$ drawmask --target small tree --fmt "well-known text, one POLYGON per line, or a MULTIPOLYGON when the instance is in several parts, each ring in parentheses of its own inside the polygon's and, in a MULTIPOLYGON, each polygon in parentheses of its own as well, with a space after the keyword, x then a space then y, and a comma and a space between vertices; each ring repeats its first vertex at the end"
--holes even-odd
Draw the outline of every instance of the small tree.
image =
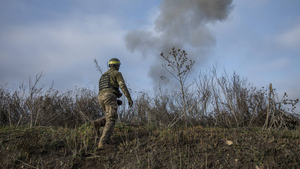
MULTIPOLYGON (((174 47, 170 53, 169 52, 170 57, 164 55, 164 53, 161 53, 162 58, 168 62, 164 64, 161 65, 179 82, 179 88, 182 99, 183 107, 183 113, 181 117, 185 116, 186 121, 185 123, 187 127, 187 115, 186 96, 186 91, 188 87, 187 87, 185 83, 189 73, 195 62, 194 60, 188 59, 187 54, 185 50, 177 49, 174 47)), ((179 119, 177 119, 173 124, 169 124, 170 127, 174 125, 179 119)), ((166 79, 166 77, 162 76, 161 77, 162 79, 166 79)), ((172 123, 175 119, 171 122, 172 123)))

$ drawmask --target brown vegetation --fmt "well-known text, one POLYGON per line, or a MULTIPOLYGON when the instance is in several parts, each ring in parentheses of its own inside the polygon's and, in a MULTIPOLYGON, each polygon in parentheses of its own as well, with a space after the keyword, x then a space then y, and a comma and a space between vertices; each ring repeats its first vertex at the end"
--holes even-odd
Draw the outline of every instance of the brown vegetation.
MULTIPOLYGON (((246 80, 235 73, 230 77, 226 74, 218 76, 215 68, 208 72, 200 74, 190 85, 185 85, 186 75, 183 79, 179 78, 180 90, 169 90, 157 85, 153 93, 140 92, 134 94, 134 105, 131 109, 127 107, 124 95, 121 99, 125 104, 119 107, 119 117, 110 146, 100 152, 95 150, 99 132, 93 132, 91 121, 103 117, 103 113, 97 101, 97 91, 81 88, 77 88, 73 91, 62 92, 51 88, 47 90, 37 87, 42 74, 38 74, 34 82, 30 78, 28 88, 23 83, 18 90, 13 90, 5 85, 0 85, 0 160, 1 168, 121 168, 299 168, 300 164, 299 124, 299 114, 294 113, 298 99, 294 100, 288 99, 287 94, 279 99, 272 85, 261 89, 251 86, 246 80)), ((93 127, 101 132, 102 128, 97 125, 93 127)), ((174 58, 178 57, 175 52, 174 58)))
POLYGON ((153 126, 136 126, 126 125, 118 123, 113 135, 111 145, 100 151, 95 150, 97 143, 95 136, 89 125, 84 125, 75 128, 59 127, 8 128, 0 128, 0 167, 3 168, 299 168, 300 164, 300 130, 270 130, 262 131, 261 128, 242 128, 238 129, 234 128, 230 129, 220 128, 205 128, 198 126, 185 128, 177 127, 170 129, 166 128, 160 129, 153 126))

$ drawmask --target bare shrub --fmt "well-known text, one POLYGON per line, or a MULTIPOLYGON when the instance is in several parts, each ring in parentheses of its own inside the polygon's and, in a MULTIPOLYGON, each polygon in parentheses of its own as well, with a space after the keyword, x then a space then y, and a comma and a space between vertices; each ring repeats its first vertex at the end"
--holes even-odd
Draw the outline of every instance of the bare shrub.
MULTIPOLYGON (((182 101, 182 115, 180 118, 183 116, 185 117, 186 126, 187 126, 187 122, 188 114, 187 108, 188 108, 186 104, 187 104, 186 91, 187 93, 188 88, 186 85, 186 81, 189 74, 195 62, 194 60, 188 59, 187 54, 185 50, 177 49, 176 50, 174 46, 169 54, 171 56, 165 56, 164 53, 161 53, 162 58, 168 63, 162 64, 162 65, 167 71, 170 74, 178 81, 179 85, 174 85, 179 88, 180 94, 182 101)), ((162 76, 161 78, 164 79, 169 80, 162 76)))
POLYGON ((185 91, 186 104, 188 115, 183 119, 183 106, 182 93, 177 90, 170 90, 161 86, 156 87, 151 94, 143 92, 138 93, 135 102, 136 103, 132 109, 124 109, 121 114, 123 114, 121 121, 137 124, 148 125, 150 124, 161 127, 169 127, 175 125, 181 126, 186 124, 193 125, 229 127, 244 127, 259 126, 261 127, 265 124, 268 111, 270 114, 270 108, 276 112, 275 114, 281 114, 275 116, 272 114, 268 120, 268 126, 283 126, 287 124, 294 126, 298 126, 299 117, 298 117, 287 112, 294 110, 298 100, 290 100, 286 98, 281 100, 277 100, 272 98, 270 104, 269 102, 269 89, 263 87, 260 89, 252 86, 245 78, 242 78, 234 72, 230 78, 227 74, 218 77, 213 70, 212 72, 203 73, 199 75, 194 84, 190 89, 185 91), (283 107, 288 104, 291 105, 289 109, 283 107), (286 120, 279 123, 279 119, 286 119, 286 120))
MULTIPOLYGON (((182 99, 182 91, 178 90, 172 90, 159 86, 155 87, 152 93, 142 92, 137 93, 134 102, 134 106, 128 109, 124 100, 123 105, 119 107, 119 122, 160 127, 164 127, 193 125, 227 127, 244 127, 259 126, 265 129, 282 129, 284 128, 291 129, 299 127, 299 116, 294 112, 299 99, 294 100, 288 99, 288 95, 286 94, 279 100, 277 94, 273 86, 257 88, 248 83, 246 79, 241 77, 234 72, 230 77, 226 73, 218 77, 214 67, 211 72, 201 73, 188 90, 184 90, 185 100, 182 99), (185 103, 187 114, 184 113, 183 103, 185 103)), ((23 84, 15 91, 10 90, 7 84, 0 85, 0 126, 25 126, 29 127, 36 126, 48 126, 77 127, 104 116, 97 99, 97 91, 83 88, 77 88, 73 91, 68 90, 64 92, 56 90, 51 87, 46 91, 43 87, 38 87, 38 81, 43 76, 39 73, 33 83, 30 79, 28 87, 23 84)), ((120 99, 125 99, 124 96, 120 99)))
POLYGON ((286 93, 284 95, 281 101, 277 101, 279 100, 276 96, 275 90, 272 85, 272 82, 269 86, 268 97, 268 102, 266 114, 266 118, 265 122, 263 126, 263 129, 272 128, 278 129, 282 128, 291 129, 295 129, 297 125, 298 126, 300 121, 295 114, 292 113, 296 107, 296 105, 299 101, 299 99, 294 100, 288 99, 288 97, 286 93), (281 105, 289 105, 292 107, 291 108, 283 106, 281 105))
POLYGON ((11 111, 9 107, 9 103, 11 102, 10 97, 10 93, 7 89, 6 86, 7 84, 3 85, 0 85, 0 121, 2 125, 12 125, 12 121, 14 121, 14 116, 11 116, 11 111))
POLYGON ((33 84, 29 80, 29 89, 24 84, 20 85, 19 89, 13 92, 8 89, 6 85, 0 85, 0 105, 1 109, 0 120, 1 125, 8 125, 13 126, 26 125, 30 127, 35 126, 63 126, 74 127, 100 117, 103 115, 97 100, 97 95, 95 91, 81 88, 74 91, 60 92, 51 88, 46 91, 44 91, 42 87, 38 88, 37 84, 41 77, 40 73, 33 84))

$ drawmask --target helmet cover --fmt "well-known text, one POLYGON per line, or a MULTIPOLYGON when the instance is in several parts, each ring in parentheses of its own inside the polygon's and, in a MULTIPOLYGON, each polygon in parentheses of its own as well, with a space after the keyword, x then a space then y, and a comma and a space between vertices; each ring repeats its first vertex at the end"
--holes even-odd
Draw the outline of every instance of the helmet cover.
POLYGON ((110 59, 108 64, 111 65, 121 65, 121 64, 120 60, 116 58, 111 58, 113 59, 110 59))

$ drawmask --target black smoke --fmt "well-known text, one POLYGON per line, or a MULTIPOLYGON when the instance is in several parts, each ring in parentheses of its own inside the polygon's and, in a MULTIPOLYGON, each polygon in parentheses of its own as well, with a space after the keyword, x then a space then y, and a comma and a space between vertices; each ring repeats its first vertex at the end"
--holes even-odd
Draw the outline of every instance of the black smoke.
POLYGON ((218 21, 223 21, 227 18, 233 7, 232 2, 234 0, 162 0, 160 7, 160 12, 158 16, 155 20, 153 30, 131 30, 126 36, 126 46, 131 52, 137 51, 141 52, 144 56, 149 55, 157 57, 158 61, 152 65, 148 75, 154 80, 157 81, 161 75, 166 75, 164 69, 161 65, 161 59, 160 52, 169 53, 173 47, 187 50, 190 58, 196 61, 202 61, 205 57, 203 54, 205 50, 215 45, 216 41, 214 37, 211 33, 208 27, 208 24, 212 24, 218 21))

